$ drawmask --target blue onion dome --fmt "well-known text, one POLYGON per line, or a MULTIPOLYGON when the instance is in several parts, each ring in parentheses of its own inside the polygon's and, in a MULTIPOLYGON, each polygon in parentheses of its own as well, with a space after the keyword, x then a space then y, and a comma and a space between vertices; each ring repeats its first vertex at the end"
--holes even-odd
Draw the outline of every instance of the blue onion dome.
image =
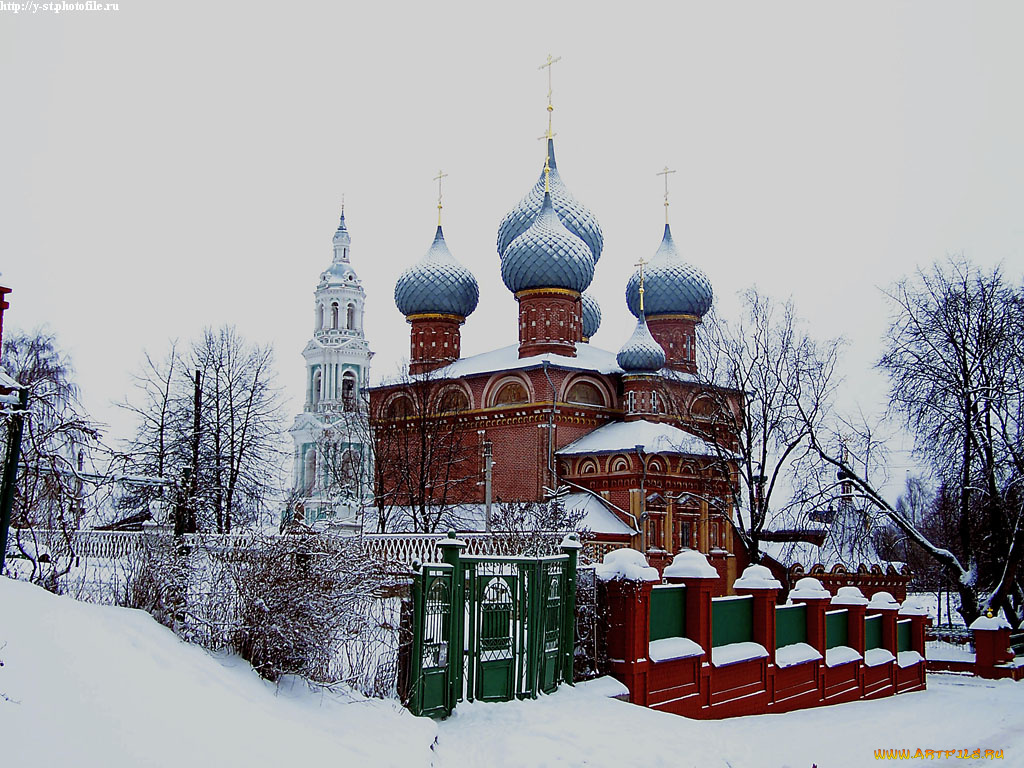
MULTIPOLYGON (((711 307, 713 296, 711 283, 701 270, 683 261, 674 244, 669 225, 666 224, 663 239, 655 255, 644 271, 644 311, 649 316, 672 314, 685 314, 703 317, 711 307)), ((639 269, 629 279, 626 290, 627 307, 634 316, 639 316, 639 269)))
POLYGON ((638 320, 637 325, 632 335, 616 356, 617 363, 625 372, 655 372, 660 370, 664 367, 666 359, 664 350, 652 336, 647 326, 645 318, 642 314, 638 320))
POLYGON ((582 335, 584 339, 589 339, 594 336, 600 326, 601 318, 601 311, 600 306, 595 298, 588 293, 584 293, 581 298, 582 306, 582 335))
POLYGON ((505 284, 513 293, 534 288, 561 288, 582 293, 590 284, 594 275, 594 261, 589 247, 564 226, 555 212, 550 195, 545 194, 540 212, 527 229, 507 246, 501 266, 502 277, 505 284))
POLYGON ((406 316, 421 314, 450 314, 465 318, 476 309, 479 297, 478 283, 470 271, 454 259, 444 240, 442 228, 438 226, 433 243, 423 258, 400 275, 396 283, 394 296, 397 307, 406 316))
MULTIPOLYGON (((556 167, 553 140, 548 138, 548 163, 550 170, 549 187, 554 209, 564 226, 587 245, 591 252, 595 263, 599 260, 603 247, 603 236, 601 228, 595 216, 573 197, 561 179, 556 167)), ((505 217, 499 227, 496 247, 502 260, 506 250, 513 240, 526 231, 541 209, 545 193, 544 174, 542 170, 540 178, 530 191, 505 217)))

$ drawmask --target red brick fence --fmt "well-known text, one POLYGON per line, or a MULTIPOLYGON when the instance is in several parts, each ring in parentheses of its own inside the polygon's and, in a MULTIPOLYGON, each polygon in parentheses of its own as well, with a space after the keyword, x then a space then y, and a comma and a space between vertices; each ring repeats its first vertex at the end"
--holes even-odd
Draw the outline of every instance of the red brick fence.
POLYGON ((927 617, 920 609, 900 606, 888 593, 878 592, 869 603, 856 587, 845 587, 833 598, 814 577, 801 580, 790 594, 790 605, 775 605, 781 586, 764 566, 750 566, 734 584, 735 596, 712 597, 718 575, 700 553, 682 552, 665 571, 663 584, 638 552, 624 550, 609 555, 598 569, 610 613, 608 648, 612 674, 629 688, 632 703, 691 717, 712 718, 785 711, 854 700, 878 698, 925 688, 924 640, 927 617))

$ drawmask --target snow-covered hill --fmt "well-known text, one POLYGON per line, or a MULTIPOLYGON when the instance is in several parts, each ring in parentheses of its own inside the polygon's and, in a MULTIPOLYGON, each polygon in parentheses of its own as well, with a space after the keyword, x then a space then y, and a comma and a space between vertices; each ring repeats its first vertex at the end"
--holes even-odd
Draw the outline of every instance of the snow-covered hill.
MULTIPOLYGON (((852 768, 877 764, 875 749, 1003 749, 1002 765, 1024 765, 1024 683, 931 675, 929 691, 786 714, 703 722, 661 714, 605 698, 587 687, 567 688, 539 700, 499 704, 461 703, 452 718, 440 724, 415 718, 391 702, 369 701, 341 693, 314 693, 294 681, 279 688, 262 681, 239 659, 211 655, 178 639, 142 612, 80 603, 52 595, 29 585, 0 578, 0 760, 5 766, 49 765, 115 768, 143 766, 278 766, 287 765, 386 766, 452 768, 547 766, 781 768, 852 768)), ((957 765, 996 763, 958 759, 957 765)))

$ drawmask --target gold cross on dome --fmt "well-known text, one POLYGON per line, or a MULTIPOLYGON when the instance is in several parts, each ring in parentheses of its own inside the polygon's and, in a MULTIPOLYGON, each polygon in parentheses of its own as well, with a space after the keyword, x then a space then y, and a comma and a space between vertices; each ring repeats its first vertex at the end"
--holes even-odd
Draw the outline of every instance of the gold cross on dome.
POLYGON ((644 308, 644 266, 650 262, 641 257, 635 265, 639 267, 639 309, 642 314, 644 308))
POLYGON ((657 173, 656 175, 664 176, 665 189, 664 194, 664 201, 666 220, 666 224, 668 224, 669 191, 668 190, 668 175, 677 171, 671 170, 666 165, 663 170, 657 173))
POLYGON ((438 226, 441 226, 442 196, 442 180, 449 176, 440 169, 438 175, 432 179, 438 182, 438 200, 437 204, 438 212, 438 226))
POLYGON ((537 69, 543 69, 547 68, 548 72, 548 91, 547 96, 548 102, 547 109, 549 116, 548 130, 545 138, 549 138, 553 137, 552 126, 552 115, 553 109, 552 98, 553 94, 552 81, 552 74, 553 64, 561 60, 561 56, 553 57, 549 53, 546 62, 537 69))

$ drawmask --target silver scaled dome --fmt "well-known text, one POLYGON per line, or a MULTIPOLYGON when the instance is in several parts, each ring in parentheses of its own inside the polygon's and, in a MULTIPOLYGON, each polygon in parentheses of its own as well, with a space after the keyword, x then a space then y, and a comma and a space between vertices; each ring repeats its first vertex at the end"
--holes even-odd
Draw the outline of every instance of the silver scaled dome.
MULTIPOLYGON (((603 247, 603 236, 600 225, 594 215, 573 197, 561 179, 556 167, 553 140, 548 138, 548 165, 550 169, 549 187, 554 209, 564 226, 585 243, 590 250, 595 264, 599 260, 603 247)), ((503 219, 499 227, 497 241, 498 254, 503 260, 507 247, 530 226, 542 207, 545 193, 544 174, 542 170, 540 179, 527 194, 503 219)))
MULTIPOLYGON (((644 271, 644 310, 648 316, 671 314, 686 314, 701 317, 711 308, 713 295, 711 283, 701 270, 683 261, 674 244, 669 225, 666 224, 663 239, 655 255, 644 271)), ((629 279, 626 289, 627 306, 634 316, 639 317, 639 269, 629 279)))
POLYGON ((617 363, 625 372, 656 372, 664 367, 666 359, 664 350, 652 336, 647 326, 645 318, 642 313, 638 320, 637 325, 632 335, 616 356, 617 363))
POLYGON ((404 316, 419 314, 450 314, 465 318, 476 309, 479 297, 478 283, 470 271, 454 259, 444 240, 442 228, 438 226, 434 240, 429 250, 418 262, 404 271, 397 280, 394 295, 396 305, 404 316))
POLYGON ((582 308, 582 335, 584 339, 589 339, 595 335, 601 323, 601 311, 600 306, 595 298, 589 294, 585 293, 581 296, 582 308))
POLYGON ((545 193, 540 211, 528 228, 508 245, 501 263, 502 278, 505 284, 513 293, 534 288, 562 288, 582 293, 591 283, 594 273, 594 262, 591 251, 587 245, 564 226, 555 212, 550 195, 545 193))

